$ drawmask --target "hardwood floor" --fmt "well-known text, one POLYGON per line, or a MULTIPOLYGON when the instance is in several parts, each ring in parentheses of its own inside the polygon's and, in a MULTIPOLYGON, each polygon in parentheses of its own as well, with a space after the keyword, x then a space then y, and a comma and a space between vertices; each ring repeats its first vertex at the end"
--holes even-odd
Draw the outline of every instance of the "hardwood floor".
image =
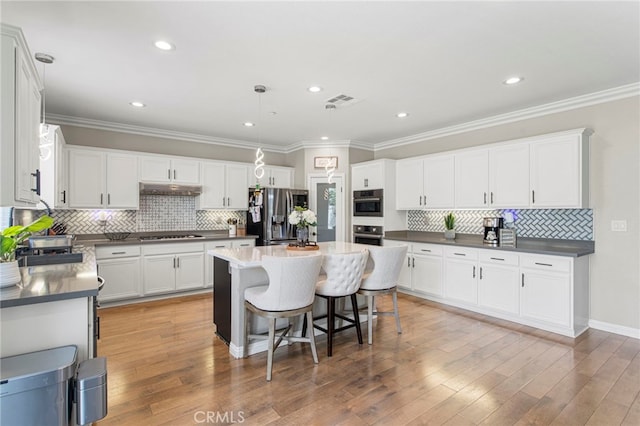
MULTIPOLYGON (((239 360, 230 357, 227 346, 213 334, 211 294, 100 309, 102 336, 98 347, 99 355, 107 357, 109 414, 99 425, 275 424, 364 425, 444 424, 451 425, 640 425, 640 340, 590 329, 576 340, 399 294, 403 334, 397 335, 393 318, 381 318, 374 326, 374 345, 358 345, 353 329, 335 335, 333 358, 326 358, 326 337, 317 340, 320 363, 314 366, 308 345, 296 344, 279 348, 274 357, 273 382, 265 381, 266 353, 239 360)), ((390 308, 391 299, 379 302, 383 308, 390 308)))

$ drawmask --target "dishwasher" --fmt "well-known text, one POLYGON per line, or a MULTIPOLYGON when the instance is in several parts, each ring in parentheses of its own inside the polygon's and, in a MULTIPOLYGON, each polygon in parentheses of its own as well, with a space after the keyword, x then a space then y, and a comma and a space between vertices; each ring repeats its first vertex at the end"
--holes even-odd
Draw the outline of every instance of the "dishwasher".
POLYGON ((0 425, 53 425, 60 426, 89 424, 107 416, 107 379, 106 358, 102 357, 88 359, 77 364, 77 347, 73 345, 60 347, 7 357, 0 359, 0 425))

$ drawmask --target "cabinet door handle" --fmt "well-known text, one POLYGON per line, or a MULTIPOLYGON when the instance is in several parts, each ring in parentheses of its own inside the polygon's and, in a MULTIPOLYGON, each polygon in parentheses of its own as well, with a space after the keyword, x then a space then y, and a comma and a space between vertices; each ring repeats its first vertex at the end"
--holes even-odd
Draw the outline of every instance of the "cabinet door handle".
POLYGON ((173 179, 176 180, 176 178, 177 174, 175 168, 173 171, 173 179))
POLYGON ((223 197, 223 206, 225 206, 225 197, 223 197))
POLYGON ((503 261, 506 259, 500 258, 492 257, 489 259, 494 260, 503 261))
POLYGON ((473 266, 473 271, 472 278, 475 278, 476 276, 476 266, 473 266))
POLYGON ((415 268, 415 258, 412 258, 412 267, 415 268))
POLYGON ((421 249, 421 251, 425 252, 429 252, 430 254, 431 250, 429 249, 421 249))
POLYGON ((419 199, 419 204, 421 207, 422 203, 422 197, 420 194, 419 199))
POLYGON ((223 245, 218 245, 220 246, 216 246, 213 248, 225 248, 225 246, 223 245))
POLYGON ((168 178, 170 181, 171 177, 171 169, 168 169, 168 178))
POLYGON ((459 256, 466 256, 466 254, 462 253, 460 253, 454 252, 454 255, 459 256))
POLYGON ((494 199, 493 192, 491 192, 490 195, 490 203, 492 204, 494 203, 494 199))
POLYGON ((173 267, 175 270, 176 266, 176 259, 174 256, 173 261, 173 267))
POLYGON ((484 192, 483 199, 483 204, 486 204, 487 202, 487 194, 488 193, 484 192))
POLYGON ((411 258, 409 257, 407 257, 407 267, 411 267, 411 258))
POLYGON ((107 205, 108 205, 112 204, 110 202, 110 193, 108 193, 107 196, 107 205))
POLYGON ((554 264, 544 263, 535 262, 535 264, 541 266, 545 266, 552 267, 553 265, 554 264))
POLYGON ((425 194, 423 197, 424 197, 424 205, 426 206, 427 203, 426 202, 427 199, 425 194))
POLYGON ((119 252, 113 252, 110 254, 115 255, 126 254, 126 252, 125 251, 121 251, 119 252))
POLYGON ((231 205, 230 201, 230 197, 227 197, 227 206, 230 206, 231 205))
POLYGON ((31 176, 35 177, 35 188, 32 188, 31 191, 36 193, 37 195, 41 195, 41 177, 40 170, 36 169, 35 173, 31 173, 31 176))
POLYGON ((63 190, 62 193, 62 203, 65 204, 66 204, 66 190, 63 190))
POLYGON ((103 202, 103 195, 101 192, 100 197, 100 203, 102 206, 103 202))
POLYGON ((532 204, 536 203, 535 202, 535 192, 536 191, 532 190, 532 204))
POLYGON ((180 258, 178 257, 176 258, 177 262, 177 268, 180 268, 180 258))
POLYGON ((525 283, 525 276, 523 272, 521 275, 521 287, 524 287, 525 283))
POLYGON ((482 270, 483 271, 482 267, 481 266, 479 269, 479 279, 482 280, 483 278, 482 270))

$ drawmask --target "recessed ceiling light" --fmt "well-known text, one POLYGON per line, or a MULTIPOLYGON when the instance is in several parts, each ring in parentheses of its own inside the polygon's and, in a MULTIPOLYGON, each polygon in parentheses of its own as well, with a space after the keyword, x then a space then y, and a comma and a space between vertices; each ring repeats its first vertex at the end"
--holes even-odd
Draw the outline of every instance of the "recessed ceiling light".
POLYGON ((255 124, 251 122, 246 122, 242 124, 246 127, 253 127, 255 124))
POLYGON ((521 82, 525 79, 522 77, 514 76, 516 77, 511 77, 507 79, 502 83, 508 85, 513 85, 521 82))
POLYGON ((396 117, 401 118, 406 118, 409 114, 405 112, 400 112, 396 114, 396 117))
POLYGON ((321 140, 327 140, 330 138, 327 136, 323 136, 322 135, 321 140))
POLYGON ((174 50, 175 48, 175 46, 167 41, 159 40, 154 43, 154 44, 157 48, 165 51, 174 50))
POLYGON ((308 91, 313 93, 317 93, 322 91, 322 88, 318 86, 312 86, 308 88, 308 91))
POLYGON ((137 101, 134 101, 130 102, 130 105, 137 108, 142 108, 146 106, 144 103, 137 101))

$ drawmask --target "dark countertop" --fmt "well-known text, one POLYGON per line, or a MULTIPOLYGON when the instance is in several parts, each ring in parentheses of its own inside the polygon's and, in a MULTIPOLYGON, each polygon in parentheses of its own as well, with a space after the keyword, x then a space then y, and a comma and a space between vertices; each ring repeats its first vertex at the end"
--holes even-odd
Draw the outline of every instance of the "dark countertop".
POLYGON ((76 236, 75 245, 127 245, 167 243, 201 242, 221 240, 232 240, 255 239, 259 237, 255 235, 234 236, 236 237, 229 236, 227 231, 201 231, 195 230, 193 231, 182 231, 170 232, 166 231, 152 232, 145 232, 131 233, 126 239, 120 240, 110 240, 103 234, 81 234, 76 236), (178 235, 199 235, 204 238, 166 239, 168 240, 140 240, 140 237, 147 236, 158 236, 167 234, 178 235))
POLYGON ((63 264, 20 267, 22 282, 17 285, 0 289, 0 308, 5 308, 71 299, 78 298, 86 298, 98 295, 98 284, 93 246, 81 247, 77 250, 83 253, 83 263, 69 263, 63 264))
POLYGON ((446 240, 442 232, 395 231, 385 232, 385 239, 422 243, 440 244, 444 245, 474 248, 505 251, 574 257, 578 257, 595 253, 595 243, 592 241, 526 238, 518 237, 516 240, 516 247, 501 247, 491 246, 483 244, 483 236, 476 234, 456 234, 455 240, 446 240))

